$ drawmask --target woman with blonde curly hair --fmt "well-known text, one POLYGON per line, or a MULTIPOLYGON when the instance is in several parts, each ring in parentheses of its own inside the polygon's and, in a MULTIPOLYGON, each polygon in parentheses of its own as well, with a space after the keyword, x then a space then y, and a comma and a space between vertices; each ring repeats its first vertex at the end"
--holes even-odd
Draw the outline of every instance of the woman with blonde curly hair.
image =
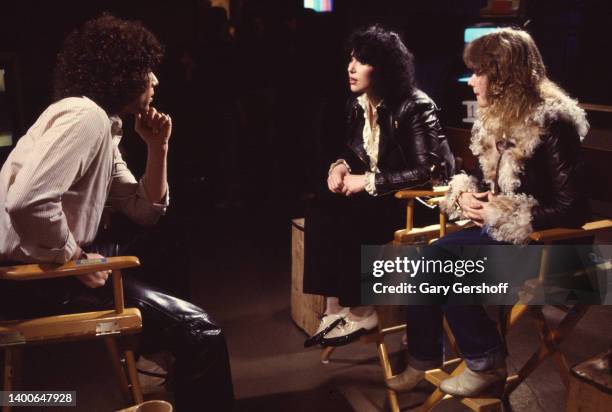
MULTIPOLYGON (((523 30, 504 28, 476 39, 467 45, 464 51, 464 62, 474 73, 468 83, 473 89, 478 103, 478 117, 473 127, 470 149, 478 159, 480 168, 475 175, 459 174, 452 178, 449 191, 442 206, 451 218, 468 218, 474 223, 474 227, 451 234, 438 241, 437 245, 496 244, 525 244, 532 231, 555 227, 580 227, 589 217, 588 199, 583 191, 583 171, 580 146, 589 126, 583 110, 546 76, 546 70, 539 51, 531 36, 523 30)), ((468 367, 459 375, 442 382, 440 389, 446 393, 459 396, 500 395, 507 375, 505 363, 506 349, 493 321, 489 319, 482 306, 453 306, 445 315, 468 367)), ((408 308, 408 368, 387 383, 393 389, 410 390, 424 377, 424 370, 440 366, 442 361, 442 319, 444 307, 412 306, 408 308)))

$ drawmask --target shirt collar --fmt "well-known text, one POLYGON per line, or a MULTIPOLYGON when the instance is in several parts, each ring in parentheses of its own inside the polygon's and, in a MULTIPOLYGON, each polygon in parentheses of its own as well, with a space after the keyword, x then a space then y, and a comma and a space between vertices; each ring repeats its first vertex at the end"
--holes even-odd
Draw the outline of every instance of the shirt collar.
MULTIPOLYGON (((357 97, 357 100, 359 104, 366 113, 369 100, 365 92, 357 97)), ((381 99, 377 105, 376 104, 375 109, 377 109, 383 105, 383 100, 381 99)))
POLYGON ((109 118, 111 125, 111 134, 113 138, 117 137, 121 138, 123 133, 122 125, 122 121, 120 117, 116 115, 113 115, 109 117, 109 118))
MULTIPOLYGON (((114 139, 116 137, 121 138, 123 134, 122 121, 120 117, 121 116, 115 115, 117 114, 108 116, 108 113, 107 115, 109 118, 111 129, 111 135, 114 139)), ((92 102, 97 105, 95 102, 86 96, 82 97, 92 102)), ((101 108, 99 105, 97 106, 101 108)))

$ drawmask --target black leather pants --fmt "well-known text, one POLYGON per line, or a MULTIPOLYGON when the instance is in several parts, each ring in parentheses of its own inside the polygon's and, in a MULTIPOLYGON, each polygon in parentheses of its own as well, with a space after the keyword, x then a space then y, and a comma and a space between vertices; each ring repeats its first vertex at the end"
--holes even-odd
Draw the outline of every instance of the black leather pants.
MULTIPOLYGON (((141 349, 143 353, 158 351, 170 351, 175 358, 175 389, 176 411, 228 411, 232 409, 233 391, 228 354, 224 336, 220 328, 204 310, 186 301, 174 297, 147 285, 133 277, 127 272, 123 275, 126 306, 139 308, 143 318, 143 330, 141 335, 141 349)), ((86 288, 75 277, 24 282, 0 282, 0 299, 11 307, 20 313, 3 313, 9 316, 28 317, 59 313, 81 312, 113 307, 112 286, 110 279, 104 287, 93 289, 86 288)))

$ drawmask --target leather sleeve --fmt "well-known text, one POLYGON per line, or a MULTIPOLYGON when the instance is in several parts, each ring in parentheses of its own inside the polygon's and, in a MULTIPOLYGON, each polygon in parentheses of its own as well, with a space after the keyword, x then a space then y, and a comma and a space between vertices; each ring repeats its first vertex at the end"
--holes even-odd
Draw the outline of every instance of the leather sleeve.
POLYGON ((535 230, 556 227, 576 227, 582 225, 587 217, 588 210, 584 210, 586 203, 584 191, 584 169, 582 165, 580 138, 574 126, 565 122, 558 122, 550 126, 550 133, 542 142, 549 174, 552 178, 553 201, 545 203, 541 202, 532 208, 532 225, 535 230))
POLYGON ((436 108, 432 101, 424 102, 418 102, 409 110, 401 116, 399 127, 396 131, 393 144, 397 144, 397 149, 402 151, 406 168, 401 170, 387 171, 375 174, 375 184, 377 193, 382 194, 397 190, 423 186, 429 183, 431 178, 431 169, 434 163, 430 155, 431 143, 437 141, 441 128, 436 108))

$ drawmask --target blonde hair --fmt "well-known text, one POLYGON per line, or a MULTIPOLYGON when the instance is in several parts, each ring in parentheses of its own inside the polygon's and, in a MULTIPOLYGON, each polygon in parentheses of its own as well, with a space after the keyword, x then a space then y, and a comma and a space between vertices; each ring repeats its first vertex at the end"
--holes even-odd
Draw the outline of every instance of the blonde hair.
POLYGON ((565 96, 565 92, 554 83, 548 79, 542 57, 531 35, 524 30, 509 28, 503 28, 478 38, 467 44, 464 50, 463 57, 465 64, 478 75, 486 74, 488 82, 486 97, 489 104, 485 107, 479 109, 480 118, 484 127, 499 137, 511 132, 514 128, 525 126, 528 117, 534 112, 535 108, 547 98, 565 96))

